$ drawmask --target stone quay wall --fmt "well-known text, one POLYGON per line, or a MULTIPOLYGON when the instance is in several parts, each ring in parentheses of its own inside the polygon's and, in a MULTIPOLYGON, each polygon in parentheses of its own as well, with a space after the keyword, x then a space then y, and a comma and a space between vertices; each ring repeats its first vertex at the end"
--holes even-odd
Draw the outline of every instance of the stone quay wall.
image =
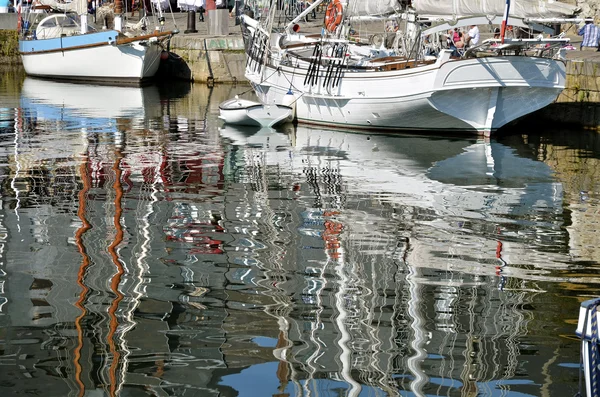
POLYGON ((6 64, 13 65, 21 63, 18 50, 18 36, 16 31, 17 21, 17 16, 13 13, 0 13, 0 64, 6 64))
POLYGON ((593 56, 583 57, 583 52, 581 57, 572 57, 568 60, 566 69, 567 75, 566 88, 557 99, 557 103, 572 102, 589 102, 600 103, 600 54, 593 56))
POLYGON ((568 55, 566 67, 567 78, 566 87, 558 97, 554 104, 533 114, 530 118, 539 116, 547 123, 559 122, 582 126, 586 128, 600 131, 600 52, 584 52, 574 51, 568 55))
POLYGON ((245 57, 243 40, 241 36, 216 37, 209 38, 178 36, 173 37, 170 44, 170 56, 168 61, 163 63, 159 72, 160 78, 175 78, 210 84, 223 83, 245 83, 244 71, 245 67, 245 57))

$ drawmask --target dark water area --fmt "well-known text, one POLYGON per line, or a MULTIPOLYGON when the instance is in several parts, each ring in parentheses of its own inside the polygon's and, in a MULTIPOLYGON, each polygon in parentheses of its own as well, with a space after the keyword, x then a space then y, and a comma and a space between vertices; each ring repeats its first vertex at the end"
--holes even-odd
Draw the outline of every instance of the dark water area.
POLYGON ((177 83, 144 87, 103 87, 30 79, 15 70, 0 74, 0 395, 102 396, 573 396, 578 390, 579 341, 575 334, 580 302, 600 295, 600 139, 596 132, 516 126, 492 138, 365 134, 288 125, 276 130, 225 127, 218 118, 218 103, 239 93, 250 98, 249 86, 208 86, 177 83))

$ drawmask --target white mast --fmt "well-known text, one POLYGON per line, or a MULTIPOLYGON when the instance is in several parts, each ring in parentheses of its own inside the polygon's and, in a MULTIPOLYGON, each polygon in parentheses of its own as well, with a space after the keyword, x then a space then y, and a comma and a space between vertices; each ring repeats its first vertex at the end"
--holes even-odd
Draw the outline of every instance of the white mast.
POLYGON ((123 5, 122 0, 115 0, 115 4, 114 15, 115 13, 114 22, 114 29, 120 32, 122 31, 122 19, 123 5))

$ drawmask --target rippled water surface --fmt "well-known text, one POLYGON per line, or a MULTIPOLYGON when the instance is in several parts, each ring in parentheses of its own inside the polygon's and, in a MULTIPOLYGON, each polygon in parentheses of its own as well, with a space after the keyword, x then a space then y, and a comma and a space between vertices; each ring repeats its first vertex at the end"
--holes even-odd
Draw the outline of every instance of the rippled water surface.
POLYGON ((0 84, 0 395, 89 396, 573 396, 578 390, 579 341, 574 334, 580 302, 600 294, 599 198, 600 142, 596 133, 574 130, 545 131, 534 127, 515 127, 489 141, 475 138, 407 135, 382 136, 288 125, 276 131, 234 128, 218 120, 218 104, 250 87, 174 84, 136 88, 77 85, 24 78, 20 72, 2 72, 0 84))

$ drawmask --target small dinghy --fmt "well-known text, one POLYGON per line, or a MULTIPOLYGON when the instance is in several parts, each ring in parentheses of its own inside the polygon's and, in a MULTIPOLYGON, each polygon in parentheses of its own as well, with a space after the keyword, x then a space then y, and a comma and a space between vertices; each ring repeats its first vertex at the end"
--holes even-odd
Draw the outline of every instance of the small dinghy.
POLYGON ((244 99, 236 98, 222 102, 219 106, 220 112, 220 117, 226 124, 245 125, 267 127, 273 127, 279 124, 292 121, 293 115, 293 109, 289 106, 273 104, 274 105, 268 105, 244 99))

